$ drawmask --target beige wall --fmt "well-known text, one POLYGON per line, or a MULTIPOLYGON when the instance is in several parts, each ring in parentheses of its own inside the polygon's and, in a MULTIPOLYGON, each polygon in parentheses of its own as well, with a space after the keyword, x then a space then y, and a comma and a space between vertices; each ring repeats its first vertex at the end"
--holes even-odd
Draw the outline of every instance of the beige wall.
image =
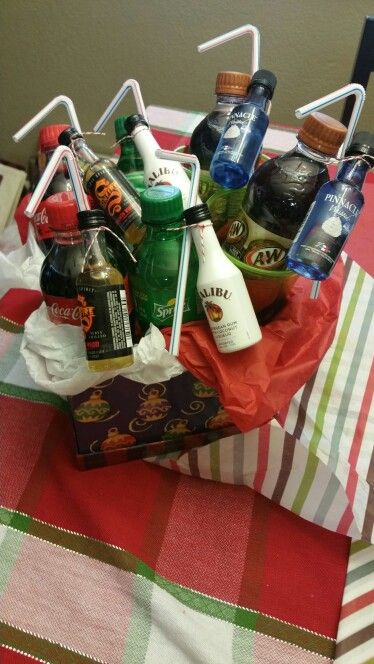
MULTIPOLYGON (((279 79, 273 102, 272 121, 295 125, 294 109, 349 82, 365 15, 374 14, 374 0, 206 0, 15 0, 0 0, 1 111, 0 158, 26 163, 36 144, 36 132, 19 144, 13 143, 11 136, 20 126, 53 97, 63 92, 74 100, 83 130, 89 131, 125 78, 136 78, 141 84, 145 103, 208 111, 212 106, 212 92, 217 71, 221 69, 247 70, 249 58, 249 42, 245 37, 203 54, 197 54, 196 45, 212 37, 247 23, 255 24, 261 31, 261 66, 273 70, 279 79)), ((370 83, 369 96, 360 124, 361 128, 374 130, 374 86, 370 83)), ((90 143, 97 148, 108 147, 113 141, 112 125, 108 126, 108 140, 96 139, 90 143)), ((56 113, 48 121, 65 121, 65 115, 56 113)), ((124 112, 134 109, 127 100, 120 109, 124 112)), ((336 107, 333 112, 338 118, 343 107, 336 107)))

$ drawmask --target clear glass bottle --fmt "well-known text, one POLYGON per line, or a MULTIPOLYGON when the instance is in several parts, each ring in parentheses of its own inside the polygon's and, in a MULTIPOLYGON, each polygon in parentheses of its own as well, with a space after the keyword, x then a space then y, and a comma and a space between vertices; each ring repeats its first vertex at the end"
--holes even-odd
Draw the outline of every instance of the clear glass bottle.
POLYGON ((209 209, 205 203, 185 210, 186 224, 202 224, 202 230, 198 226, 191 228, 192 235, 199 260, 199 268, 197 280, 197 289, 202 302, 208 322, 218 350, 223 353, 228 353, 238 351, 258 343, 261 339, 262 335, 242 273, 224 254, 217 238, 211 221, 209 209))
POLYGON ((366 176, 370 168, 374 166, 374 135, 367 132, 361 132, 356 134, 345 156, 357 156, 357 159, 343 162, 335 180, 326 183, 321 187, 286 257, 286 266, 299 274, 314 280, 324 280, 329 276, 337 261, 351 232, 355 226, 364 203, 364 198, 361 190, 366 176))
MULTIPOLYGON (((180 190, 173 186, 160 185, 141 192, 142 219, 147 226, 147 236, 137 252, 137 264, 129 276, 137 318, 143 331, 146 331, 151 323, 160 328, 170 326, 173 320, 183 236, 183 206, 180 190)), ((183 322, 189 322, 203 317, 203 313, 196 289, 196 281, 198 269, 198 262, 196 251, 191 251, 184 309, 183 322)))
POLYGON ((243 103, 236 106, 231 112, 216 150, 210 166, 210 176, 221 186, 235 189, 244 187, 252 174, 257 160, 260 154, 263 141, 269 122, 268 112, 276 84, 276 77, 272 72, 265 70, 258 70, 253 76, 249 90, 248 99, 243 103))
POLYGON ((217 74, 215 90, 216 98, 216 104, 214 108, 195 128, 191 136, 190 143, 190 152, 198 157, 200 164, 202 170, 209 171, 211 162, 229 116, 234 107, 242 103, 246 100, 251 79, 249 75, 241 72, 222 71, 217 74))
POLYGON ((122 236, 131 251, 142 242, 145 234, 145 228, 141 222, 141 213, 138 193, 124 175, 111 160, 98 157, 89 147, 81 134, 71 127, 60 133, 59 140, 60 144, 70 146, 82 171, 84 190, 90 194, 96 204, 103 209, 108 220, 114 222, 111 228, 114 232, 118 232, 116 225, 120 227, 122 236))
POLYGON ((324 114, 316 112, 307 117, 299 131, 295 148, 284 154, 268 160, 255 171, 250 180, 242 204, 242 209, 229 228, 223 247, 231 255, 250 266, 265 269, 280 269, 284 267, 286 253, 320 187, 329 180, 327 167, 332 157, 336 155, 346 135, 346 127, 336 120, 324 114))
POLYGON ((111 262, 106 240, 107 233, 99 228, 105 225, 105 218, 102 210, 87 210, 78 213, 79 229, 82 235, 84 248, 84 264, 76 282, 78 300, 80 309, 81 325, 84 333, 88 366, 91 371, 104 371, 128 366, 133 363, 133 349, 126 295, 122 274, 111 262))

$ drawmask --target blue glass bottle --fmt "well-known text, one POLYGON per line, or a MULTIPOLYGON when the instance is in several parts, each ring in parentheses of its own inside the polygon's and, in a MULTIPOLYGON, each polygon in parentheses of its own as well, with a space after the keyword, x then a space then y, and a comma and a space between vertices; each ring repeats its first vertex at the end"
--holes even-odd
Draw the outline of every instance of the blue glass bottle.
POLYGON ((263 141, 269 122, 267 111, 276 85, 276 77, 272 72, 265 70, 259 70, 253 75, 249 93, 248 100, 244 103, 237 105, 231 112, 214 155, 210 168, 210 176, 221 186, 234 189, 242 187, 246 185, 254 169, 255 164, 260 153, 263 141))
POLYGON ((329 276, 346 242, 356 223, 364 203, 364 199, 361 189, 366 175, 372 164, 374 168, 374 135, 367 132, 359 132, 354 138, 347 152, 347 156, 357 156, 357 159, 344 162, 341 167, 335 180, 325 183, 320 189, 286 257, 286 267, 308 278, 315 280, 324 280, 329 276), (361 158, 366 154, 365 161, 361 158))

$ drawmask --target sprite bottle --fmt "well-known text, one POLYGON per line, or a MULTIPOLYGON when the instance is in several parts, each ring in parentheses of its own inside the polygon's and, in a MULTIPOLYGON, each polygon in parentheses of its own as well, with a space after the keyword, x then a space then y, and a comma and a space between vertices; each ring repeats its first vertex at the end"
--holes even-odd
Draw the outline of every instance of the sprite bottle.
MULTIPOLYGON (((147 329, 151 323, 160 328, 170 326, 173 320, 184 225, 182 197, 179 189, 170 185, 161 185, 144 190, 140 195, 142 222, 148 227, 145 239, 138 249, 136 266, 129 275, 137 318, 143 331, 147 329)), ((203 318, 204 314, 196 288, 196 284, 199 265, 195 248, 191 252, 184 307, 183 323, 203 318)))

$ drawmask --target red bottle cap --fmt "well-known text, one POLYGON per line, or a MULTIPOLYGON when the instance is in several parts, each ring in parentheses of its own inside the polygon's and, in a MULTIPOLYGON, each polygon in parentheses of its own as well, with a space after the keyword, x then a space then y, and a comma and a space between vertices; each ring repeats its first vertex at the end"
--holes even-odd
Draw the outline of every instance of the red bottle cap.
POLYGON ((39 151, 44 152, 52 150, 59 146, 58 137, 62 131, 69 127, 69 125, 63 124, 55 124, 53 125, 47 125, 42 127, 39 132, 39 151))
POLYGON ((62 231, 77 230, 78 226, 78 221, 77 217, 78 209, 76 200, 73 192, 61 192, 48 197, 44 202, 45 209, 48 219, 48 223, 51 230, 56 231, 62 231))

